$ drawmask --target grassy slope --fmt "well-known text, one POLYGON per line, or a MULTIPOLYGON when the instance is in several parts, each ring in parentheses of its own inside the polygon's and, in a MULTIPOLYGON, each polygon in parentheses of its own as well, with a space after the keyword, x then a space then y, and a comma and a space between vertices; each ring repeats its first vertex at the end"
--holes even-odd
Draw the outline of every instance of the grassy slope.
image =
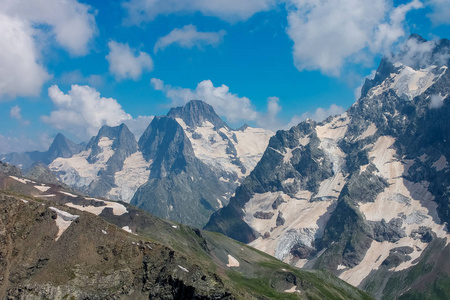
MULTIPOLYGON (((62 205, 74 198, 62 196, 56 191, 57 197, 42 199, 31 197, 29 185, 22 185, 17 182, 3 177, 0 182, 3 188, 2 195, 7 196, 21 203, 20 198, 29 200, 30 204, 39 203, 42 207, 55 206, 70 213, 84 216, 79 220, 88 220, 84 223, 86 228, 92 228, 92 224, 97 224, 95 228, 104 227, 118 235, 117 241, 125 239, 145 243, 152 243, 153 247, 160 247, 174 250, 178 259, 189 269, 199 269, 204 273, 217 278, 233 296, 240 299, 372 299, 369 295, 327 273, 318 271, 305 271, 294 268, 270 256, 220 234, 200 230, 157 218, 146 212, 127 204, 129 213, 119 216, 114 216, 111 211, 105 210, 99 217, 62 205), (239 267, 227 267, 228 255, 235 257, 240 263, 239 267), (135 234, 130 234, 120 229, 124 226, 129 226, 135 234), (295 286, 298 291, 293 293, 284 293, 295 286), (20 193, 28 194, 28 196, 20 195, 20 193)), ((86 237, 79 241, 80 245, 90 239, 100 239, 104 238, 98 229, 83 230, 73 223, 60 239, 61 242, 71 229, 81 230, 74 233, 86 237)), ((69 274, 74 274, 76 260, 67 266, 69 274)), ((53 194, 59 187, 52 187, 53 194)), ((89 250, 93 251, 97 249, 93 245, 89 250)), ((89 260, 84 267, 89 267, 89 260)), ((74 251, 80 251, 77 247, 74 251)), ((54 224, 54 231, 57 231, 54 224)))

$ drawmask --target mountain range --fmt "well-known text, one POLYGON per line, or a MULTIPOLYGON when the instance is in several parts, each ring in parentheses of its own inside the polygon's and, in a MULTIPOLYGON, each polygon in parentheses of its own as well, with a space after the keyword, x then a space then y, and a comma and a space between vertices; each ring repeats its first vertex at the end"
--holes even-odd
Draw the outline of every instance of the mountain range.
POLYGON ((227 204, 233 192, 245 176, 249 174, 261 157, 273 133, 268 130, 250 127, 246 125, 236 130, 229 127, 215 112, 211 106, 200 100, 192 100, 184 106, 171 109, 166 116, 155 117, 138 141, 125 124, 116 127, 104 126, 100 129, 98 135, 92 138, 86 146, 75 144, 59 133, 47 152, 29 152, 21 154, 14 153, 3 155, 2 161, 21 166, 25 173, 41 173, 43 163, 55 174, 60 181, 81 192, 94 197, 102 197, 134 204, 158 216, 198 227, 203 227, 212 213, 227 204), (33 167, 36 163, 41 163, 38 171, 33 167))
POLYGON ((443 39, 437 42, 429 42, 414 34, 410 38, 417 49, 407 49, 392 58, 382 60, 373 79, 365 80, 360 99, 344 113, 319 123, 309 119, 285 131, 279 131, 270 139, 268 147, 259 163, 237 189, 229 204, 213 214, 205 229, 220 232, 250 245, 294 266, 309 269, 326 269, 346 281, 369 292, 379 299, 448 299, 450 292, 450 266, 448 262, 450 236, 447 225, 450 220, 450 182, 448 158, 450 158, 450 103, 447 98, 450 93, 450 75, 448 71, 450 52, 450 41, 443 39))

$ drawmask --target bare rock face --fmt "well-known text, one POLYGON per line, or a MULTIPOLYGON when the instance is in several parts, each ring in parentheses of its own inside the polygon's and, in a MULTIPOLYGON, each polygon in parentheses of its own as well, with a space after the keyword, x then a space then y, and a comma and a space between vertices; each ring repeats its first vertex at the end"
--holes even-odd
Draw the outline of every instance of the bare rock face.
MULTIPOLYGON (((445 251, 450 237, 447 226, 450 221, 449 199, 450 179, 448 175, 450 154, 450 124, 447 119, 450 114, 450 75, 448 71, 450 52, 450 41, 444 40, 429 42, 414 34, 408 44, 421 44, 427 49, 420 58, 411 56, 407 47, 392 59, 383 59, 373 79, 365 81, 360 99, 341 115, 331 117, 319 123, 307 120, 286 131, 280 131, 272 138, 260 162, 237 190, 229 204, 211 216, 206 229, 220 232, 257 248, 297 267, 327 269, 353 285, 368 289, 378 298, 397 298, 409 288, 385 285, 389 278, 404 278, 410 274, 420 274, 413 283, 420 286, 422 273, 413 270, 431 256, 438 260, 445 251), (283 218, 283 222, 277 218, 265 219, 257 218, 255 212, 270 211, 283 218), (271 239, 261 239, 262 235, 270 230, 271 239)), ((435 267, 448 276, 450 269, 445 263, 435 267)), ((432 280, 439 281, 437 274, 432 280)))
POLYGON ((231 194, 245 175, 255 166, 267 144, 271 132, 266 130, 248 127, 242 130, 233 130, 224 122, 219 117, 211 106, 200 100, 192 100, 184 106, 171 109, 167 115, 162 117, 155 117, 139 141, 139 148, 146 160, 151 162, 149 180, 138 189, 130 202, 158 216, 194 226, 203 227, 211 215, 221 207, 227 204, 231 194))

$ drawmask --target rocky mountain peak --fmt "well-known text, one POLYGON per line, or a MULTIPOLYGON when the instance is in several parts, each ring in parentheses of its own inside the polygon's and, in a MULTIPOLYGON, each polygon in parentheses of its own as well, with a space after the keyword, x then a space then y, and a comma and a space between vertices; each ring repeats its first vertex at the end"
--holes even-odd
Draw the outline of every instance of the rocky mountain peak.
POLYGON ((450 40, 444 39, 433 41, 428 41, 419 35, 413 33, 402 47, 398 53, 387 56, 382 59, 373 79, 366 79, 361 91, 361 99, 367 96, 370 90, 375 87, 376 88, 371 95, 378 95, 391 89, 396 93, 399 98, 411 99, 421 94, 445 73, 448 67, 450 58, 450 40))
POLYGON ((182 107, 171 108, 167 116, 169 117, 182 119, 186 125, 192 128, 200 127, 206 121, 210 122, 218 129, 224 127, 228 128, 228 125, 217 115, 212 106, 201 100, 192 100, 182 107))
POLYGON ((41 158, 35 160, 41 161, 47 164, 59 157, 67 158, 72 156, 78 153, 83 150, 82 146, 75 143, 60 133, 58 133, 52 143, 47 152, 41 154, 41 158))
POLYGON ((100 129, 98 135, 92 138, 88 144, 86 149, 91 149, 91 153, 88 160, 92 162, 96 160, 98 155, 108 149, 112 150, 116 152, 123 152, 121 156, 126 157, 137 151, 137 142, 135 137, 125 124, 121 124, 121 125, 113 127, 105 125, 100 129))

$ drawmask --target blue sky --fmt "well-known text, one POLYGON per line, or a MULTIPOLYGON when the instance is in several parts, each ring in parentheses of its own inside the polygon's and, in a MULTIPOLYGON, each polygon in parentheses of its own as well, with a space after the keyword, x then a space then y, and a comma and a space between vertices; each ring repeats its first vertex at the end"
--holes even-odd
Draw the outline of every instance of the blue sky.
POLYGON ((450 2, 442 0, 406 1, 372 0, 250 0, 246 1, 230 0, 144 0, 106 1, 46 0, 26 1, 4 0, 0 6, 0 44, 5 45, 0 52, 0 153, 46 148, 57 133, 61 132, 78 142, 87 140, 103 125, 117 125, 124 121, 137 135, 144 130, 153 116, 165 114, 171 106, 180 105, 193 98, 201 98, 213 105, 217 112, 235 128, 245 123, 274 130, 288 127, 307 117, 318 119, 346 110, 355 100, 355 91, 377 66, 381 57, 400 47, 410 33, 417 33, 430 40, 450 37, 450 2))

